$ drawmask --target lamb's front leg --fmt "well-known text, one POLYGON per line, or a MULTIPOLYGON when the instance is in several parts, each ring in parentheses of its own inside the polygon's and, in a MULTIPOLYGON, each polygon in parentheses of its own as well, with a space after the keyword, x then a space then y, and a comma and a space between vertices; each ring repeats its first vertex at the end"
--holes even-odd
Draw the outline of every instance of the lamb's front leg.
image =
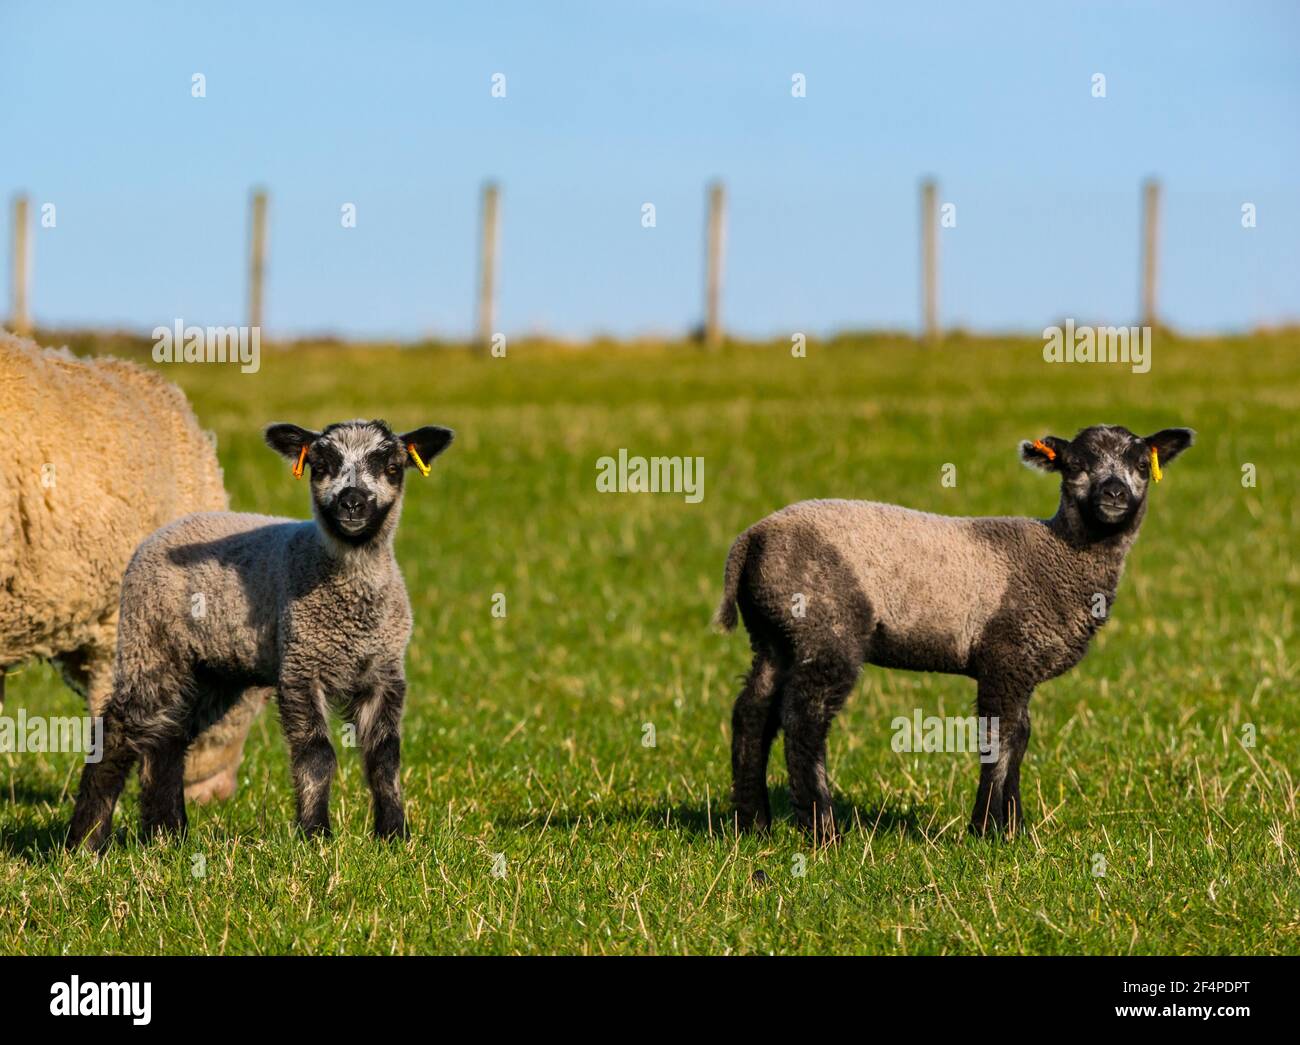
POLYGON ((361 746, 366 777, 372 794, 376 838, 406 837, 406 831, 400 779, 400 732, 406 685, 401 669, 397 667, 383 678, 365 698, 353 705, 349 715, 357 727, 358 741, 361 746))
POLYGON ((980 718, 981 746, 981 771, 979 788, 970 823, 972 832, 982 835, 993 829, 1014 834, 1022 829, 1024 821, 1019 785, 1019 773, 1030 735, 1029 702, 1033 688, 999 680, 980 680, 977 703, 980 718))
POLYGON ((289 748, 296 795, 298 824, 305 834, 330 836, 329 800, 331 783, 337 764, 337 758, 329 736, 328 721, 323 699, 318 700, 313 691, 316 684, 281 678, 279 690, 280 717, 289 748))
POLYGON ((1028 696, 1019 707, 1020 714, 1015 718, 1010 739, 1009 759, 1003 789, 1003 803, 1007 813, 1006 826, 1008 833, 1017 834, 1023 830, 1024 825, 1023 804, 1020 792, 1020 768, 1031 734, 1028 706, 1028 696))

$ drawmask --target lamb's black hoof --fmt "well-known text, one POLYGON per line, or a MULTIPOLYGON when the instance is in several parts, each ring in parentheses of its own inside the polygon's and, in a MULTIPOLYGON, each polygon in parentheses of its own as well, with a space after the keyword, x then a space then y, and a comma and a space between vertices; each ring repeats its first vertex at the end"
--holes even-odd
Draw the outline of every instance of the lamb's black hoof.
POLYGON ((72 852, 83 850, 101 855, 106 851, 112 840, 112 832, 111 827, 88 829, 74 827, 69 833, 65 841, 65 848, 72 852))
POLYGON ((746 834, 767 835, 770 831, 770 815, 759 812, 749 812, 736 810, 732 817, 739 833, 746 834))
POLYGON ((837 844, 843 836, 832 817, 819 818, 815 821, 811 818, 798 817, 799 828, 812 839, 813 845, 818 847, 837 844))
POLYGON ((176 842, 183 840, 188 832, 186 824, 166 823, 144 824, 141 831, 142 840, 148 844, 160 843, 165 844, 176 842))
POLYGON ((991 816, 987 817, 979 815, 973 816, 968 826, 968 833, 976 837, 995 839, 1005 839, 1009 840, 1024 832, 1024 822, 1021 818, 999 821, 991 816))

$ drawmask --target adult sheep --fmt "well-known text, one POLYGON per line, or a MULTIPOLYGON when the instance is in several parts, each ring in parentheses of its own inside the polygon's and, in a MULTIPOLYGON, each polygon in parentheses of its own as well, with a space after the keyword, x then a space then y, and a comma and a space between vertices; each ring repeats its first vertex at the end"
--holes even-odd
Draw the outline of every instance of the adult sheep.
MULTIPOLYGON (((180 516, 203 510, 224 510, 228 504, 217 457, 181 391, 144 367, 109 357, 79 359, 65 349, 53 350, 0 331, 0 412, 5 437, 0 442, 0 670, 7 671, 31 658, 48 658, 97 715, 111 694, 121 577, 132 552, 146 535, 180 516)), ((266 691, 252 691, 194 745, 186 764, 186 796, 199 801, 232 795, 249 723, 266 700, 266 691)))

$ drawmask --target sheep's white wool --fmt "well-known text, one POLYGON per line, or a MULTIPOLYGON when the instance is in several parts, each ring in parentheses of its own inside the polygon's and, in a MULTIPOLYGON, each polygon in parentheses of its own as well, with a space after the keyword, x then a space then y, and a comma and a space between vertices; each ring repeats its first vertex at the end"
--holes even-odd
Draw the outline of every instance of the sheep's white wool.
MULTIPOLYGON (((81 359, 64 349, 47 349, 0 331, 0 415, 9 420, 0 458, 0 668, 10 668, 33 656, 51 659, 69 684, 87 697, 92 715, 100 714, 111 693, 120 580, 133 550, 152 530, 190 512, 225 509, 227 501, 215 450, 179 389, 135 363, 106 356, 81 359)), ((185 776, 192 796, 203 798, 232 792, 247 730, 266 694, 251 694, 250 699, 194 742, 185 776)))

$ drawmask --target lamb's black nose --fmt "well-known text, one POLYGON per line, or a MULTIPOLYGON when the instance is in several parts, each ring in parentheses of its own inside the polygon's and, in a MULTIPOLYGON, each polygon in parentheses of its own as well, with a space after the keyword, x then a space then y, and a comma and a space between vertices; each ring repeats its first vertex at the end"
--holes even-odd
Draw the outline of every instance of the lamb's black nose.
POLYGON ((340 509, 348 515, 357 515, 364 509, 366 499, 364 495, 358 488, 347 488, 339 494, 338 501, 340 509))
POLYGON ((1100 490, 1101 496, 1103 500, 1119 503, 1126 502, 1128 493, 1127 488, 1121 480, 1114 478, 1109 478, 1102 483, 1100 490))

